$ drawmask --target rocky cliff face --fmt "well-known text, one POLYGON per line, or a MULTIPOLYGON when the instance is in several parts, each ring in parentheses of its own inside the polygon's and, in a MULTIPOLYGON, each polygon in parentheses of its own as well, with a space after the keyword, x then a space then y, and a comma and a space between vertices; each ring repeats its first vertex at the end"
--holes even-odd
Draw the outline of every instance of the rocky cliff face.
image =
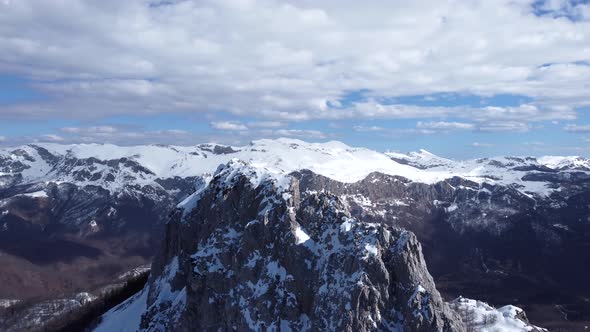
MULTIPOLYGON (((349 210, 339 197, 325 192, 299 197, 298 179, 275 177, 237 161, 219 169, 208 186, 176 213, 168 224, 162 252, 155 260, 151 280, 136 301, 146 301, 137 320, 145 331, 190 330, 319 331, 323 330, 354 331, 464 331, 463 323, 457 314, 442 300, 426 267, 419 242, 412 233, 389 225, 372 223, 352 217, 349 210)), ((112 317, 106 317, 100 329, 115 326, 112 317)))
MULTIPOLYGON (((434 184, 417 183, 401 177, 375 173, 356 183, 341 183, 305 170, 293 174, 300 182, 299 189, 301 198, 320 190, 326 190, 339 197, 355 218, 371 222, 389 224, 412 231, 422 243, 429 268, 441 290, 452 296, 465 295, 482 299, 498 304, 504 304, 507 298, 518 298, 521 304, 545 302, 557 304, 566 303, 579 313, 588 312, 587 303, 575 299, 590 292, 584 278, 588 273, 590 254, 587 249, 590 238, 590 187, 586 181, 560 181, 558 190, 547 196, 521 191, 517 185, 508 186, 488 183, 477 183, 457 176, 434 184)), ((562 178, 574 178, 563 173, 562 178)))

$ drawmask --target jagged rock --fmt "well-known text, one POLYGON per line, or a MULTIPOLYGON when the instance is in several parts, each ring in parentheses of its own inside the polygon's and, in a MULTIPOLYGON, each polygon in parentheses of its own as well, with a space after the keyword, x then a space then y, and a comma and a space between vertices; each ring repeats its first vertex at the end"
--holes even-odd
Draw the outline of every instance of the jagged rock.
POLYGON ((296 195, 297 181, 270 177, 239 162, 234 162, 218 170, 209 184, 199 195, 191 211, 178 210, 168 225, 162 251, 155 261, 148 285, 139 301, 147 299, 141 319, 141 329, 147 331, 211 331, 215 330, 324 331, 463 331, 462 320, 443 301, 426 267, 419 242, 412 233, 388 225, 371 223, 353 218, 345 205, 338 197, 328 193, 315 193, 299 201, 296 195))

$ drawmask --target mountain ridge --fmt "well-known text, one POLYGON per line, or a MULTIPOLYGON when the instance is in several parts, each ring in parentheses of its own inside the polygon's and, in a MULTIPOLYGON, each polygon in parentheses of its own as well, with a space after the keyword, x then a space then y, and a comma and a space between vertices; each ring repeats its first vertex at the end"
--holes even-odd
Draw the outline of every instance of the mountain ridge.
POLYGON ((81 185, 98 183, 102 187, 112 191, 119 191, 125 181, 141 185, 154 184, 155 180, 178 177, 201 176, 214 172, 217 166, 236 158, 281 172, 289 172, 306 169, 342 182, 357 182, 373 172, 403 176, 415 182, 433 183, 457 176, 481 183, 518 184, 526 191, 547 195, 552 192, 545 182, 524 178, 530 172, 590 172, 590 160, 576 156, 566 157, 498 157, 456 161, 436 156, 428 152, 419 152, 404 154, 389 152, 382 153, 364 148, 355 148, 336 141, 324 143, 308 143, 292 139, 259 140, 242 147, 205 144, 190 146, 173 146, 151 145, 124 147, 113 145, 84 144, 74 145, 42 144, 25 146, 14 149, 0 149, 0 184, 0 188, 11 176, 23 178, 12 180, 18 183, 28 183, 54 181, 77 183, 81 185), (118 172, 109 172, 115 166, 120 165, 118 172), (70 175, 76 173, 77 178, 70 175))
POLYGON ((542 300, 578 308, 587 305, 577 295, 588 293, 579 277, 586 273, 583 262, 590 261, 584 248, 590 237, 590 207, 584 204, 590 196, 590 177, 586 159, 573 157, 505 157, 455 161, 423 153, 398 154, 377 152, 362 148, 353 148, 339 142, 313 143, 284 139, 258 141, 244 147, 203 144, 184 148, 164 146, 130 147, 98 146, 98 151, 82 151, 89 146, 34 145, 0 151, 0 250, 8 254, 0 257, 8 268, 0 273, 0 278, 7 281, 0 288, 0 298, 13 299, 19 294, 38 294, 46 289, 23 276, 34 273, 51 282, 51 288, 62 292, 100 284, 139 265, 146 264, 153 254, 170 214, 179 206, 189 210, 199 201, 199 192, 208 186, 214 173, 228 164, 249 165, 258 172, 257 181, 294 177, 300 182, 299 196, 325 191, 337 196, 356 219, 410 229, 422 243, 429 268, 437 281, 442 281, 440 289, 447 297, 462 294, 496 304, 504 304, 505 298, 518 290, 524 306, 538 303, 532 292, 540 287, 545 289, 542 300), (46 272, 53 264, 67 267, 66 273, 46 272), (556 260, 555 268, 545 265, 546 260, 556 260), (487 290, 489 297, 480 294, 479 290, 487 290))

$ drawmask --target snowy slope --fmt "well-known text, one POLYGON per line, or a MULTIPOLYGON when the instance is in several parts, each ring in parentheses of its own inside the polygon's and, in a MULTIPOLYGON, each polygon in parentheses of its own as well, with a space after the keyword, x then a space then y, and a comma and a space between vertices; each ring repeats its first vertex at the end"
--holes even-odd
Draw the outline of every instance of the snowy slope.
POLYGON ((538 176, 533 177, 529 175, 542 175, 561 172, 566 177, 571 173, 583 173, 590 174, 590 160, 579 157, 542 157, 538 158, 528 157, 497 157, 455 161, 439 157, 422 149, 420 152, 412 152, 405 154, 386 152, 386 155, 399 162, 414 166, 426 173, 445 174, 447 178, 456 176, 479 183, 487 183, 497 185, 513 186, 523 192, 547 195, 556 190, 560 189, 550 185, 551 181, 543 180, 538 176))
POLYGON ((537 159, 540 164, 541 164, 554 169, 562 169, 575 168, 579 169, 590 170, 590 160, 577 156, 545 156, 537 159))
POLYGON ((103 315, 101 321, 95 329, 94 332, 112 332, 116 331, 125 332, 131 332, 138 331, 140 326, 140 321, 142 313, 146 310, 147 304, 146 305, 148 291, 145 289, 138 293, 112 309, 103 315))
POLYGON ((542 332, 548 330, 529 324, 523 309, 511 305, 507 305, 497 309, 484 302, 460 297, 451 303, 451 307, 458 312, 459 312, 463 319, 463 321, 475 331, 486 332, 542 332))
MULTIPOLYGON (((176 176, 195 176, 214 172, 217 166, 232 159, 240 159, 258 167, 272 169, 278 172, 289 172, 301 169, 308 169, 339 181, 352 182, 360 180, 370 173, 376 171, 403 176, 416 181, 431 182, 444 178, 444 174, 437 175, 418 171, 414 168, 396 163, 384 154, 361 148, 352 148, 339 142, 317 143, 307 143, 297 140, 280 139, 276 140, 258 140, 245 147, 231 147, 232 153, 213 153, 214 144, 206 144, 188 147, 151 145, 147 146, 123 147, 112 145, 84 144, 76 145, 38 144, 55 155, 75 157, 79 159, 96 158, 100 160, 110 160, 126 158, 136 161, 151 171, 156 178, 168 178, 176 176)), ((44 161, 30 163, 24 162, 32 167, 22 174, 28 179, 41 178, 52 173, 44 161)), ((31 146, 21 148, 34 157, 38 155, 31 146)), ((5 149, 0 154, 10 154, 5 149)))

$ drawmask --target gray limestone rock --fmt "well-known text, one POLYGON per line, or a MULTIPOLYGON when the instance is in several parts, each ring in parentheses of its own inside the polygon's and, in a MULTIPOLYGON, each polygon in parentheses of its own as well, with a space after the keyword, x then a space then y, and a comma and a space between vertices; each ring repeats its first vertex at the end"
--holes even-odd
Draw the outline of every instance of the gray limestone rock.
POLYGON ((324 192, 299 197, 299 181, 293 177, 286 189, 271 178, 261 179, 256 170, 236 161, 219 169, 208 186, 200 193, 194 209, 178 210, 168 224, 162 250, 153 265, 153 272, 147 287, 147 309, 142 317, 141 328, 147 331, 246 331, 465 331, 461 319, 442 299, 426 267, 419 242, 412 233, 390 225, 371 223, 352 217, 347 205, 337 196, 324 192))

